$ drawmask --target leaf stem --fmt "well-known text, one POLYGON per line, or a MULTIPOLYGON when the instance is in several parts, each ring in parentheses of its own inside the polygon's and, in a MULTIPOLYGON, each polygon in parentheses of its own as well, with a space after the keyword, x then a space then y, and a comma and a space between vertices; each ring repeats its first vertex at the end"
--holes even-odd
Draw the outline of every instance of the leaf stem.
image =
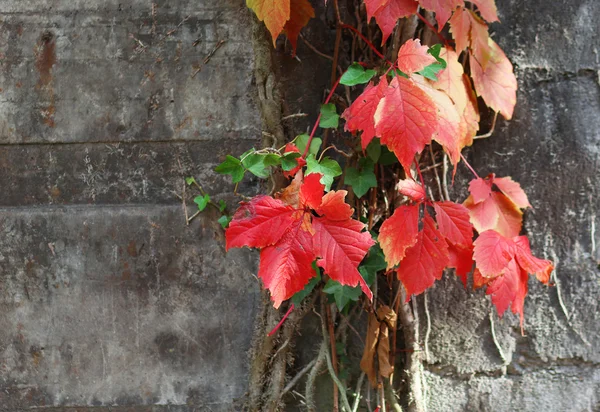
POLYGON ((468 162, 462 153, 460 154, 461 158, 470 171, 473 173, 476 178, 480 178, 476 171, 473 168, 468 162))
POLYGON ((267 335, 269 337, 276 333, 277 331, 283 324, 293 310, 294 308, 294 304, 292 303, 289 308, 288 310, 283 317, 279 322, 267 335))
POLYGON ((355 28, 353 26, 343 23, 341 25, 342 28, 348 29, 356 33, 369 47, 376 55, 389 64, 393 65, 394 64, 385 58, 385 57, 364 35, 355 28))

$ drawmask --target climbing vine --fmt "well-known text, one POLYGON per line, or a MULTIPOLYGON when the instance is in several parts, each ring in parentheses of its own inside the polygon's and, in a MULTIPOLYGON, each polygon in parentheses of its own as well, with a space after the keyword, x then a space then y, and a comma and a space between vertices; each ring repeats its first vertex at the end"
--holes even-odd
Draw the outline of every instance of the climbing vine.
MULTIPOLYGON (((510 61, 488 33, 488 23, 499 21, 494 0, 366 0, 356 12, 357 26, 343 22, 337 0, 329 0, 337 18, 335 73, 341 33, 364 46, 354 62, 334 79, 309 134, 300 134, 285 144, 250 150, 238 156, 228 155, 215 171, 230 176, 236 188, 248 173, 264 180, 279 172, 287 179, 285 186, 244 201, 232 216, 225 214, 226 204, 214 204, 191 177, 187 183, 197 185, 201 193, 196 199, 200 212, 210 205, 224 214, 219 221, 225 229, 226 249, 247 247, 261 250, 258 276, 269 293, 275 309, 287 304, 286 317, 295 310, 312 305, 320 298, 323 342, 331 343, 305 371, 306 375, 325 359, 334 384, 334 409, 355 410, 359 405, 362 381, 365 375, 377 394, 377 408, 385 411, 385 402, 399 407, 393 380, 397 339, 397 321, 403 326, 405 347, 410 351, 405 366, 409 397, 399 402, 415 410, 423 410, 417 351, 419 345, 413 311, 408 302, 434 285, 447 270, 455 273, 466 287, 485 288, 500 317, 509 308, 522 319, 529 274, 548 284, 553 263, 533 256, 527 236, 521 235, 523 210, 531 207, 524 190, 509 177, 479 176, 460 152, 478 139, 491 136, 498 114, 510 121, 516 101, 517 82, 510 61), (337 348, 331 304, 344 316, 354 309, 370 313, 361 365, 363 373, 352 404, 343 377, 342 349, 337 348), (457 168, 462 164, 473 174, 464 202, 451 201, 448 191, 448 176, 453 181, 457 168), (478 136, 482 102, 494 115, 490 132, 478 136)), ((316 13, 308 0, 247 0, 247 4, 270 32, 274 44, 281 33, 285 33, 294 53, 301 30, 316 13)), ((309 409, 314 408, 309 390, 305 398, 309 409)))

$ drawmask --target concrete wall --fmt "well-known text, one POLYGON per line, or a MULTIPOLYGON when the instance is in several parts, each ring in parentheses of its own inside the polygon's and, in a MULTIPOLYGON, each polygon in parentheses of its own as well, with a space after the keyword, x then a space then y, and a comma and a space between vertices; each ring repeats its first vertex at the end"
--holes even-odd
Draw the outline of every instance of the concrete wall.
MULTIPOLYGON (((174 411, 227 410, 246 391, 247 357, 258 294, 254 260, 239 252, 224 253, 221 230, 214 216, 200 217, 186 227, 180 198, 184 176, 194 176, 214 197, 235 204, 230 184, 211 170, 227 152, 238 153, 260 142, 260 117, 253 100, 252 55, 246 9, 241 1, 193 0, 164 1, 134 0, 19 0, 0 3, 0 411, 57 406, 124 406, 110 411, 174 411), (203 60, 221 39, 226 41, 205 66, 203 60), (142 405, 173 405, 151 408, 142 405)), ((188 189, 188 204, 191 215, 194 207, 188 189)), ((244 191, 256 190, 252 182, 244 191)))

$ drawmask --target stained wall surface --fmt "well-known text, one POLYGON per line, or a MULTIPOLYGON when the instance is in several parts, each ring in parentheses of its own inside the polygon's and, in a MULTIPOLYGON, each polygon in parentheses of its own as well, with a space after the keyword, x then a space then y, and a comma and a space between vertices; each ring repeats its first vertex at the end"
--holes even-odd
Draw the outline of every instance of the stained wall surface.
MULTIPOLYGON (((229 182, 212 171, 226 153, 240 152, 259 142, 261 120, 254 101, 252 49, 248 41, 247 11, 240 1, 192 0, 162 1, 134 0, 5 0, 0 2, 0 405, 2 412, 37 408, 98 407, 100 411, 176 411, 231 410, 246 390, 247 357, 258 294, 254 262, 245 253, 224 251, 222 233, 214 214, 202 215, 186 226, 182 202, 184 176, 194 176, 216 200, 224 199, 232 207, 236 202, 229 182), (223 41, 208 63, 203 61, 223 41)), ((189 215, 194 214, 193 187, 186 188, 189 215)), ((254 191, 253 182, 243 190, 254 191)))

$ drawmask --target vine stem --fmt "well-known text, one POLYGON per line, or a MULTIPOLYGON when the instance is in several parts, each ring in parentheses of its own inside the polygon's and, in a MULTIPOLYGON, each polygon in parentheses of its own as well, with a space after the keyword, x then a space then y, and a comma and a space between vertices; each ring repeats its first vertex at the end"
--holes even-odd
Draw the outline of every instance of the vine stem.
MULTIPOLYGON (((310 147, 312 141, 319 124, 321 117, 321 116, 320 112, 316 120, 313 128, 310 135, 303 153, 301 157, 305 159, 310 147)), ((328 104, 341 80, 341 76, 340 75, 331 89, 331 90, 323 104, 328 104)))
POLYGON ((415 13, 421 21, 431 30, 436 34, 439 39, 443 42, 446 48, 450 47, 448 42, 429 21, 419 13, 415 13))
POLYGON ((470 171, 474 174, 475 177, 479 179, 480 178, 479 176, 472 166, 471 166, 462 153, 460 154, 461 158, 470 171))
POLYGON ((383 60, 387 62, 388 64, 393 65, 393 63, 386 59, 384 55, 375 47, 369 39, 368 39, 360 32, 354 27, 350 25, 343 23, 341 25, 342 28, 348 29, 352 31, 358 35, 369 47, 375 54, 383 60))
POLYGON ((276 333, 279 328, 280 328, 291 313, 292 312, 294 308, 294 304, 292 303, 289 308, 288 310, 279 322, 267 335, 269 337, 276 333))

